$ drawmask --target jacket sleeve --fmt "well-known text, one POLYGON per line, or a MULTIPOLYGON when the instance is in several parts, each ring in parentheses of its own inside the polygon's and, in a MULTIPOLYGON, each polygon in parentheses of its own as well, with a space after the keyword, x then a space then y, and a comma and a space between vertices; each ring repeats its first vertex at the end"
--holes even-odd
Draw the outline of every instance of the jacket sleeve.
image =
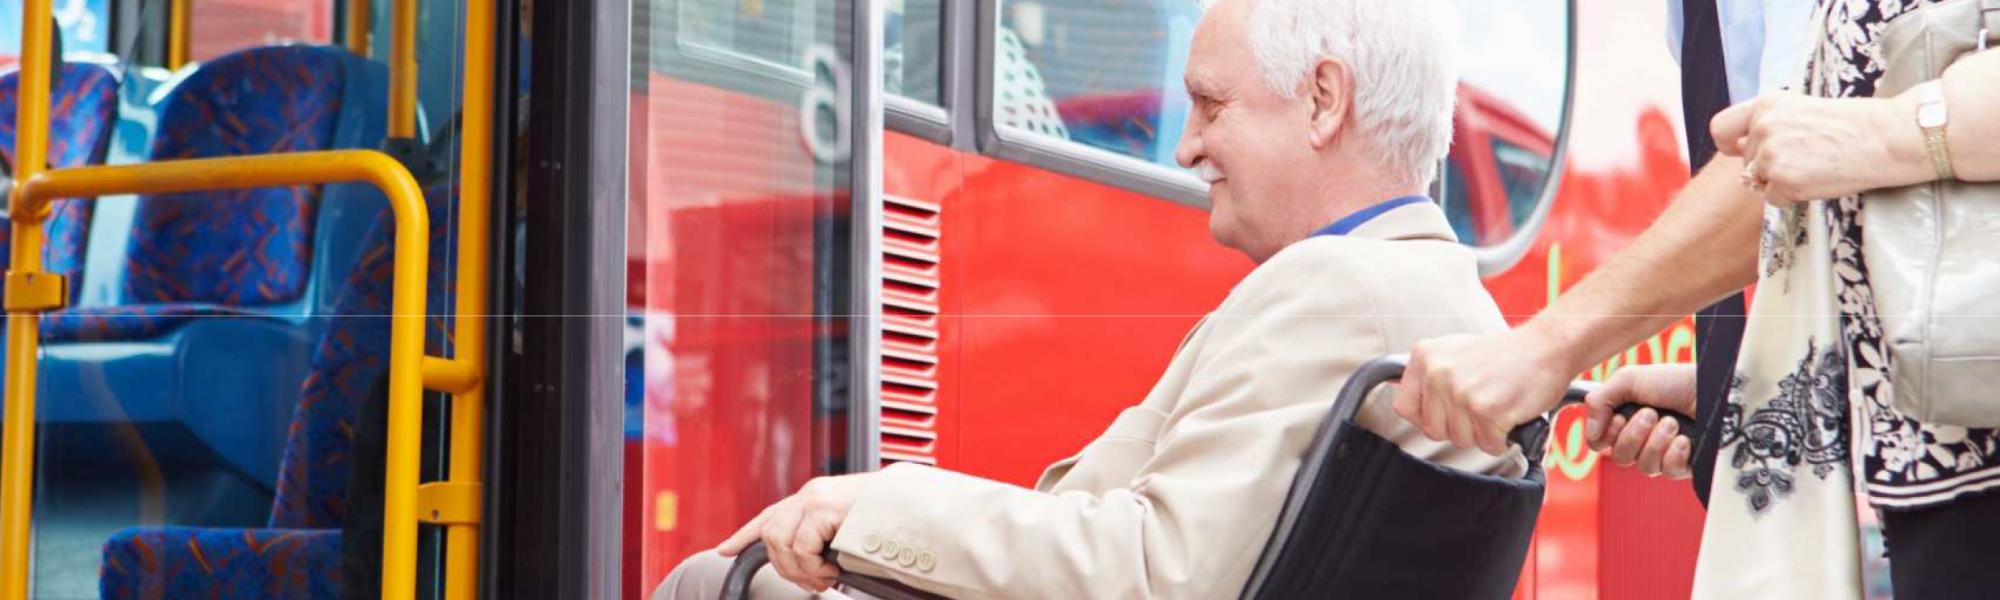
POLYGON ((1200 347, 1187 348, 1196 362, 1188 384, 1175 403, 1156 442, 1108 437, 1095 443, 1155 444, 1149 460, 1129 487, 1100 494, 1073 492, 1051 494, 917 465, 892 465, 864 489, 833 543, 847 569, 959 598, 1205 598, 1234 596, 1245 583, 1270 532, 1305 448, 1340 386, 1361 363, 1388 352, 1368 282, 1330 274, 1327 257, 1279 264, 1282 254, 1246 279, 1206 326, 1214 329, 1200 347))

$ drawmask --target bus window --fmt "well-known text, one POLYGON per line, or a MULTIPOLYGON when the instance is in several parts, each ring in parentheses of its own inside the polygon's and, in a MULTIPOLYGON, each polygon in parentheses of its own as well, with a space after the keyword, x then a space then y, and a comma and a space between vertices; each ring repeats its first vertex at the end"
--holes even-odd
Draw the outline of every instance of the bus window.
POLYGON ((1465 172, 1455 164, 1448 164, 1442 173, 1443 181, 1443 194, 1441 198, 1441 204, 1458 239, 1463 242, 1474 243, 1479 239, 1474 228, 1474 220, 1470 211, 1470 196, 1466 187, 1465 172))
POLYGON ((993 119, 997 127, 1055 137, 1161 165, 1175 166, 1174 154, 1186 117, 1188 104, 1181 83, 1188 45, 1201 12, 1196 4, 1182 0, 1158 0, 1127 2, 1050 2, 1042 0, 1002 0, 994 45, 993 119))
MULTIPOLYGON (((767 506, 845 457, 832 433, 845 406, 835 392, 847 342, 845 321, 831 315, 849 315, 851 118, 844 95, 853 90, 848 10, 857 3, 792 0, 647 0, 633 29, 636 79, 632 99, 627 253, 630 348, 626 366, 639 418, 626 442, 628 548, 627 597, 644 597, 681 559, 712 546, 767 506)), ((903 4, 912 21, 925 2, 903 4)))
POLYGON ((885 26, 884 85, 885 92, 933 105, 941 105, 942 47, 942 0, 889 0, 887 7, 888 13, 885 26))
POLYGON ((1508 213, 1511 222, 1518 224, 1526 222, 1533 212, 1552 164, 1548 156, 1502 140, 1493 140, 1493 153, 1509 208, 1508 213))
MULTIPOLYGON (((188 3, 192 10, 189 55, 191 60, 201 62, 244 48, 292 42, 307 43, 327 43, 331 39, 333 8, 333 0, 202 0, 188 3)), ((385 13, 378 5, 377 15, 385 13)))
MULTIPOLYGON (((55 0, 53 11, 66 53, 81 52, 110 52, 107 0, 55 0)), ((18 55, 20 45, 22 4, 21 0, 0 0, 0 15, 8 16, 0 19, 0 64, 12 64, 18 55)))
POLYGON ((795 0, 681 0, 658 3, 673 5, 678 13, 678 42, 685 47, 750 59, 784 71, 803 73, 804 44, 812 40, 815 27, 831 27, 831 23, 820 24, 814 21, 812 3, 795 0))

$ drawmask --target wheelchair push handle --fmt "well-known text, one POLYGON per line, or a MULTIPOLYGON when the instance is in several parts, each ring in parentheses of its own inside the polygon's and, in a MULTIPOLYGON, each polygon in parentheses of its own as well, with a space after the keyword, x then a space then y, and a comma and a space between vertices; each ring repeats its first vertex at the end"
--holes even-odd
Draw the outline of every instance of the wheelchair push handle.
MULTIPOLYGON (((1379 386, 1400 381, 1408 365, 1408 354, 1395 354, 1373 360, 1360 367, 1344 386, 1337 397, 1334 410, 1343 421, 1350 422, 1368 396, 1379 386)), ((1571 383, 1556 406, 1543 416, 1515 427, 1508 435, 1509 441, 1520 448, 1530 461, 1539 461, 1554 415, 1570 405, 1582 404, 1587 396, 1599 386, 1595 382, 1577 381, 1571 383)), ((1661 417, 1675 420, 1682 436, 1692 436, 1700 427, 1694 418, 1670 410, 1653 408, 1661 417)), ((1616 413, 1630 419, 1641 409, 1650 407, 1635 403, 1628 403, 1617 408, 1616 413)))

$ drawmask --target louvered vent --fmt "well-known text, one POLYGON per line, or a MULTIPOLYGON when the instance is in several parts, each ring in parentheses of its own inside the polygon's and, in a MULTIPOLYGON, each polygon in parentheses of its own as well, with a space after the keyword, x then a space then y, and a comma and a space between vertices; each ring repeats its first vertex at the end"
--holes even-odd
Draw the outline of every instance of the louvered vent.
POLYGON ((883 463, 908 462, 936 465, 938 379, 940 207, 936 204, 886 195, 883 206, 882 354, 881 377, 882 392, 881 453, 883 463))

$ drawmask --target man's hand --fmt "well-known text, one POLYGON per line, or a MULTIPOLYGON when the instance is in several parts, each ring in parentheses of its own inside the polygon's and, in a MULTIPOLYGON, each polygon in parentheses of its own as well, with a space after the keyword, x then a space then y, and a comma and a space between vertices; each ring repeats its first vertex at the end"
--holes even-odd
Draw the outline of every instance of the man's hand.
POLYGON ((1540 416, 1559 402, 1574 373, 1563 369, 1556 345, 1528 330, 1517 329, 1483 336, 1456 336, 1426 340, 1415 345, 1395 400, 1396 413, 1417 426, 1432 440, 1448 440, 1459 447, 1476 448, 1496 457, 1507 452, 1507 437, 1513 428, 1540 416))
POLYGON ((832 587, 840 573, 838 566, 824 560, 822 554, 837 532, 870 474, 838 476, 812 479, 797 493, 769 507, 716 548, 723 557, 735 557, 751 544, 760 540, 764 542, 772 565, 783 578, 809 591, 822 592, 832 587))
POLYGON ((1617 465, 1634 466, 1648 476, 1666 475, 1675 479, 1687 479, 1691 474, 1690 462, 1694 432, 1680 432, 1676 420, 1660 418, 1652 408, 1642 409, 1630 419, 1614 414, 1615 408, 1628 403, 1637 403, 1696 416, 1696 366, 1689 364, 1632 366, 1619 369, 1599 388, 1586 398, 1588 413, 1585 430, 1589 447, 1604 453, 1617 465))

